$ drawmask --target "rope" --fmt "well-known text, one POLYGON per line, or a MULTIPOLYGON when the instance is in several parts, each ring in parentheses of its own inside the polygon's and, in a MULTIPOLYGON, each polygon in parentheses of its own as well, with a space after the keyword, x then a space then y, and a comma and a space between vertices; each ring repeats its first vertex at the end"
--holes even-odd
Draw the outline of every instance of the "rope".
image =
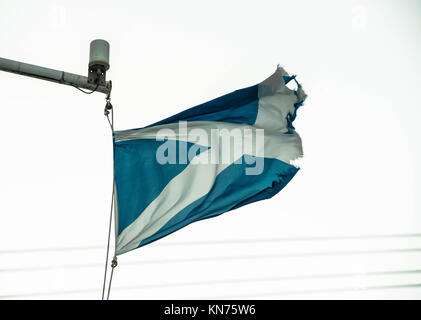
MULTIPOLYGON (((113 184, 111 202, 108 233, 107 247, 105 265, 103 285, 102 294, 102 300, 104 300, 107 273, 108 269, 108 265, 109 253, 111 238, 112 216, 114 203, 115 191, 115 178, 114 165, 113 167, 113 184)), ((114 124, 113 107, 110 101, 110 96, 108 95, 106 99, 106 105, 104 111, 104 115, 106 116, 111 129, 112 135, 114 134, 114 124), (111 112, 111 121, 109 116, 111 112)), ((108 300, 110 292, 112 279, 113 275, 114 269, 117 265, 117 258, 115 254, 111 263, 111 271, 109 283, 107 296, 107 300, 108 300)))
POLYGON ((102 295, 102 300, 104 300, 105 289, 106 283, 107 268, 108 264, 109 252, 111 233, 112 217, 113 206, 114 202, 114 178, 113 181, 113 187, 111 205, 109 222, 108 237, 106 255, 105 266, 104 277, 102 295))
POLYGON ((112 280, 115 267, 117 267, 117 258, 115 255, 111 263, 111 268, 112 266, 111 272, 110 279, 109 283, 107 296, 107 300, 109 300, 109 297, 111 289, 112 280))

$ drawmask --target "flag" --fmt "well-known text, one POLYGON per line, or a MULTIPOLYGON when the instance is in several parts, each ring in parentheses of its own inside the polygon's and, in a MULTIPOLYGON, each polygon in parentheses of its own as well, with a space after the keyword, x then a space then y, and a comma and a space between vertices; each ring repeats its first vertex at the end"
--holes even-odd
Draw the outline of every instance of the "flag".
POLYGON ((298 109, 304 102, 306 95, 294 76, 289 76, 279 65, 274 74, 259 84, 238 90, 184 111, 147 127, 113 132, 114 146, 116 255, 119 255, 155 241, 193 222, 213 217, 253 202, 271 198, 287 185, 299 169, 294 165, 294 161, 302 156, 301 140, 293 125, 298 109), (291 89, 286 85, 294 79, 297 89, 291 89))

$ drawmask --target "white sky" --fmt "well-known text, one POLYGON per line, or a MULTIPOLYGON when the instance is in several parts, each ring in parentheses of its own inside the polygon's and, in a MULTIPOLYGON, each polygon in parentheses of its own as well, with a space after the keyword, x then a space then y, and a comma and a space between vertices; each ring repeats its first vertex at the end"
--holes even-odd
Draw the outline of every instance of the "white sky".
MULTIPOLYGON (((369 254, 278 256, 283 254, 421 248, 421 237, 387 239, 284 241, 181 245, 180 242, 278 238, 421 233, 421 172, 417 165, 421 161, 420 126, 421 8, 417 1, 207 1, 41 1, 2 1, 0 5, 0 56, 75 73, 87 74, 89 41, 104 37, 111 45, 111 68, 106 76, 113 81, 112 101, 115 108, 115 129, 141 127, 228 92, 260 82, 272 73, 279 62, 290 74, 297 74, 309 96, 294 125, 302 138, 305 154, 301 170, 286 188, 273 199, 256 203, 218 217, 193 224, 160 241, 120 257, 113 284, 112 298, 199 298, 204 297, 291 298, 421 298, 421 288, 327 292, 322 290, 421 284, 421 273, 374 275, 370 272, 421 270, 421 252, 413 251, 369 254), (282 277, 339 273, 349 276, 290 280, 282 277), (286 295, 287 291, 303 291, 308 293, 286 295), (237 256, 243 259, 210 259, 237 256), (266 257, 244 259, 261 254, 266 257)), ((109 127, 103 114, 104 98, 102 94, 84 95, 73 88, 2 72, 0 76, 1 97, 0 218, 0 298, 98 299, 101 290, 112 177, 112 148, 109 127), (93 249, 23 252, 9 251, 42 248, 89 247, 93 249), (68 267, 87 263, 90 267, 68 267)))

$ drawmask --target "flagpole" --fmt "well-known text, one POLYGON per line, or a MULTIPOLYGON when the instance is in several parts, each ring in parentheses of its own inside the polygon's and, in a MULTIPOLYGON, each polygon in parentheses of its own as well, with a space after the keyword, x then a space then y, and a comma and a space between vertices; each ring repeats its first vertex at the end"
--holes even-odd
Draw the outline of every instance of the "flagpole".
MULTIPOLYGON (((88 71, 88 75, 86 76, 71 73, 17 61, 0 57, 0 70, 3 71, 16 74, 75 87, 84 93, 89 94, 96 92, 100 92, 106 94, 106 99, 107 103, 104 112, 110 124, 112 134, 114 133, 113 124, 114 123, 112 106, 110 101, 110 97, 112 88, 112 82, 106 80, 106 71, 110 68, 109 59, 109 53, 110 47, 107 41, 101 39, 97 39, 90 42, 88 71), (108 115, 111 111, 111 121, 108 115), (89 92, 82 89, 92 90, 89 92)), ((102 294, 102 299, 104 299, 106 285, 107 267, 109 255, 112 219, 113 207, 113 203, 115 195, 114 165, 113 167, 113 188, 109 224, 107 250, 105 266, 104 279, 102 294)), ((109 298, 112 277, 114 269, 117 265, 117 259, 115 254, 111 264, 112 269, 108 289, 107 299, 109 298)))

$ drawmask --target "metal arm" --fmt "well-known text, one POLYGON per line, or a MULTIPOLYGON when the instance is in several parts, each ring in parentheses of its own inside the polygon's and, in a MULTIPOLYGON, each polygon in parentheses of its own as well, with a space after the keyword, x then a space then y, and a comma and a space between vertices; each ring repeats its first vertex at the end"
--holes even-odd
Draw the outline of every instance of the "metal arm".
POLYGON ((109 66, 108 60, 109 50, 109 46, 107 42, 103 40, 95 40, 91 42, 90 62, 89 71, 90 78, 83 76, 47 68, 7 59, 0 58, 0 70, 40 79, 77 87, 85 89, 94 90, 109 95, 111 91, 111 81, 105 81, 105 73, 109 66), (94 71, 98 71, 98 79, 95 79, 96 75, 94 71))
MULTIPOLYGON (((97 86, 96 84, 88 83, 88 78, 84 76, 74 74, 56 70, 38 66, 24 63, 8 59, 0 58, 0 70, 4 71, 32 77, 40 79, 73 86, 79 87, 85 89, 94 90, 97 86)), ((108 95, 111 89, 110 81, 106 81, 105 85, 99 85, 96 91, 104 93, 108 95)))

